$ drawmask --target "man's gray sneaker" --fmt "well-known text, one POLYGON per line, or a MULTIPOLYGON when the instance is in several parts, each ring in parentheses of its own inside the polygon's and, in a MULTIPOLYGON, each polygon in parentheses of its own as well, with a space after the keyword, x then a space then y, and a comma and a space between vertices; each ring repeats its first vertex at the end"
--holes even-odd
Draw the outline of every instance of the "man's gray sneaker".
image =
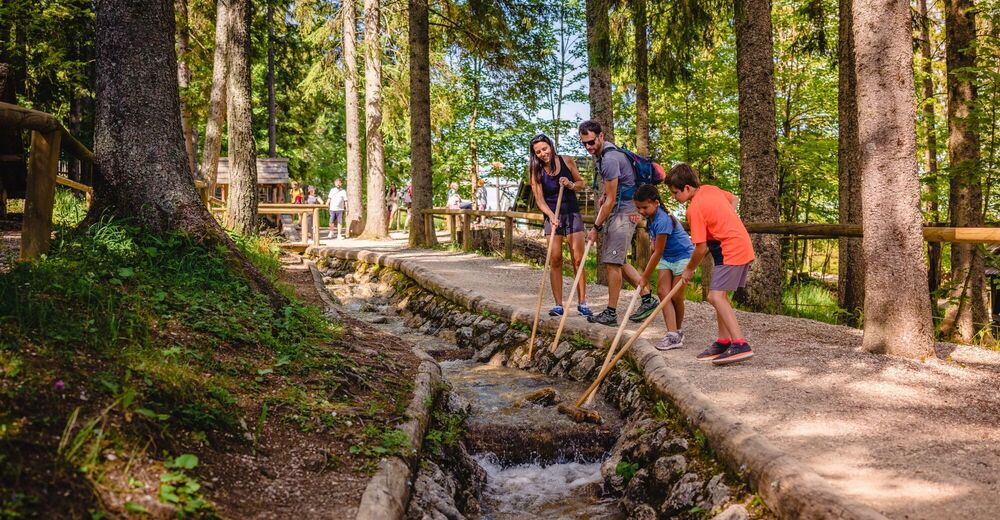
POLYGON ((587 317, 588 322, 601 324, 611 326, 617 326, 617 317, 616 312, 607 308, 601 312, 601 313, 587 317))
POLYGON ((656 308, 660 302, 654 297, 650 297, 648 301, 640 301, 640 305, 637 309, 628 319, 634 322, 638 322, 643 320, 649 316, 656 308))

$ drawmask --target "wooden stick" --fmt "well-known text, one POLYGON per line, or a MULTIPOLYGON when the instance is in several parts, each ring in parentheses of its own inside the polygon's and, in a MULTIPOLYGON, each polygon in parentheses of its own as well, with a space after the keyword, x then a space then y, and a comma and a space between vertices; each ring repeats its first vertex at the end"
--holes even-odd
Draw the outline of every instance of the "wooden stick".
POLYGON ((580 407, 589 396, 596 391, 607 375, 652 322, 661 312, 664 305, 668 303, 680 288, 684 286, 687 282, 683 282, 674 286, 671 290, 660 302, 654 311, 642 324, 612 360, 609 365, 603 368, 596 379, 577 401, 575 406, 580 407))
POLYGON ((587 241, 584 252, 580 261, 580 266, 577 270, 565 308, 563 316, 561 317, 555 338, 549 348, 550 352, 555 352, 568 315, 569 309, 572 305, 574 296, 577 290, 580 278, 585 270, 585 262, 593 242, 587 241))
POLYGON ((551 250, 555 240, 557 227, 559 224, 559 215, 561 207, 561 203, 564 186, 560 184, 555 212, 555 221, 550 223, 551 232, 538 295, 536 302, 536 310, 531 334, 529 342, 528 356, 530 360, 533 352, 533 347, 540 315, 542 298, 550 263, 551 256, 551 250))
MULTIPOLYGON (((628 318, 631 314, 638 299, 641 294, 641 287, 638 287, 630 302, 621 324, 601 366, 601 373, 607 367, 615 352, 628 322, 628 318)), ((590 394, 584 403, 584 407, 590 405, 596 392, 590 394)))

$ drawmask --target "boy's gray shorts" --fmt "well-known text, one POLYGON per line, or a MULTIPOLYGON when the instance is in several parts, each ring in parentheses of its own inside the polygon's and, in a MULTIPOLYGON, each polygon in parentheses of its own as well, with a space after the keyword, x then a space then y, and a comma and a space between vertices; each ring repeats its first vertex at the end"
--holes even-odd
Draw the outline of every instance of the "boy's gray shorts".
POLYGON ((752 262, 741 265, 715 265, 712 274, 710 285, 710 290, 733 291, 745 287, 748 274, 752 262))
POLYGON ((612 214, 605 224, 603 241, 600 258, 601 263, 617 265, 623 265, 625 261, 636 228, 636 224, 632 223, 628 214, 623 212, 612 214))

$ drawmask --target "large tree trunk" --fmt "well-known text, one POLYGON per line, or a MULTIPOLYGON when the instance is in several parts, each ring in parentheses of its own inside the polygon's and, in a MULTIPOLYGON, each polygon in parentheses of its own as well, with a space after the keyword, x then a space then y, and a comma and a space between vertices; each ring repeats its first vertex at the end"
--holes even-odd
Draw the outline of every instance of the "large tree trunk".
MULTIPOLYGON (((934 91, 932 59, 927 0, 918 0, 918 11, 920 30, 920 42, 923 94, 922 107, 925 126, 926 149, 925 156, 925 168, 929 198, 928 210, 934 223, 940 223, 938 178, 935 94, 934 91)), ((937 307, 934 295, 940 286, 941 272, 941 242, 928 242, 928 283, 932 301, 932 309, 937 307)))
POLYGON ((861 152, 863 250, 865 259, 864 351, 915 357, 933 355, 933 331, 923 250, 922 222, 919 207, 920 185, 917 171, 915 141, 915 97, 912 63, 913 54, 909 2, 905 0, 855 0, 853 7, 853 30, 855 45, 859 139, 861 152))
POLYGON ((197 171, 196 155, 197 151, 194 146, 193 134, 191 122, 191 111, 184 98, 191 81, 192 76, 187 56, 190 50, 187 0, 175 0, 175 7, 180 25, 177 28, 177 40, 176 44, 178 64, 177 72, 179 87, 181 93, 180 104, 182 129, 186 151, 190 165, 190 172, 197 171))
POLYGON ((95 158, 95 198, 87 220, 94 222, 107 213, 132 220, 151 232, 160 233, 181 230, 210 247, 221 246, 229 252, 227 257, 233 267, 245 277, 251 287, 267 294, 276 309, 287 302, 247 259, 201 203, 193 183, 182 134, 174 45, 174 13, 170 0, 99 0, 96 11, 96 55, 97 72, 94 152, 95 158))
POLYGON ((268 29, 267 68, 268 104, 268 156, 271 158, 276 158, 276 108, 275 85, 274 62, 274 38, 273 15, 273 8, 271 0, 267 0, 266 11, 266 21, 268 29))
POLYGON ((635 120, 636 128, 636 153, 646 157, 650 156, 649 96, 648 77, 648 62, 647 11, 646 0, 635 0, 634 14, 635 49, 636 69, 636 100, 635 104, 636 112, 635 120))
MULTIPOLYGON (((473 204, 477 204, 478 200, 477 195, 479 175, 478 172, 478 147, 476 131, 476 127, 478 119, 478 112, 481 96, 481 91, 480 76, 482 65, 481 61, 477 56, 473 60, 473 92, 472 113, 470 117, 469 128, 470 177, 470 182, 473 204)), ((477 207, 473 206, 477 209, 485 209, 477 207)))
POLYGON ((360 146, 359 121, 359 108, 357 80, 356 32, 357 24, 354 0, 349 0, 344 4, 343 13, 344 22, 343 33, 343 58, 345 66, 345 108, 346 130, 346 156, 347 230, 360 228, 364 218, 364 211, 362 203, 363 181, 360 146))
MULTIPOLYGON (((773 50, 770 0, 735 0, 737 63, 737 75, 739 100, 741 215, 746 222, 778 222, 779 216, 774 78, 773 73, 773 50)), ((783 279, 783 271, 779 236, 755 234, 750 236, 757 256, 748 278, 746 289, 736 292, 737 299, 754 310, 776 312, 780 309, 783 279)))
MULTIPOLYGON (((948 92, 948 119, 949 131, 948 150, 950 162, 950 196, 951 224, 958 227, 977 227, 982 225, 982 179, 978 168, 980 153, 979 137, 974 121, 970 119, 977 95, 976 86, 968 69, 975 66, 976 56, 975 12, 973 0, 945 0, 947 88, 948 92)), ((985 296, 984 260, 977 244, 952 244, 951 278, 953 288, 950 294, 951 305, 942 324, 942 334, 968 343, 988 321, 985 296)))
POLYGON ((221 150, 221 138, 227 110, 227 103, 226 96, 227 92, 228 64, 228 0, 217 0, 215 39, 212 82, 208 118, 206 128, 200 173, 200 178, 208 184, 210 194, 214 194, 217 177, 218 161, 221 150))
MULTIPOLYGON (((22 196, 26 188, 26 174, 25 149, 22 134, 18 129, 0 128, 0 217, 6 217, 6 200, 10 195, 22 196)), ((16 103, 16 77, 13 66, 6 63, 0 63, 0 101, 12 104, 16 103)))
POLYGON ((432 231, 428 240, 421 211, 432 207, 432 168, 431 145, 430 88, 428 0, 409 0, 410 111, 412 206, 413 214, 410 219, 409 242, 410 247, 429 247, 436 243, 436 236, 432 231))
POLYGON ((228 156, 230 173, 226 218, 227 227, 240 234, 247 235, 255 234, 258 228, 257 211, 259 197, 257 184, 256 155, 252 124, 250 65, 250 29, 251 17, 250 0, 230 0, 228 36, 228 67, 229 77, 227 82, 228 114, 228 156))
POLYGON ((608 140, 614 143, 614 124, 610 69, 611 51, 609 14, 610 4, 608 0, 586 0, 586 12, 589 86, 590 118, 600 123, 608 140))
POLYGON ((364 237, 379 239, 388 237, 385 201, 385 180, 383 151, 381 79, 382 54, 380 14, 380 0, 365 0, 364 5, 365 105, 366 135, 367 210, 364 237))
MULTIPOLYGON (((838 124, 839 130, 838 153, 839 222, 843 224, 862 224, 862 209, 860 159, 860 144, 858 140, 858 111, 856 93, 857 82, 854 59, 855 55, 852 25, 852 0, 839 0, 840 22, 838 40, 839 81, 838 88, 838 124)), ((861 238, 840 238, 839 243, 838 291, 838 306, 848 311, 842 318, 845 323, 858 326, 864 304, 864 259, 861 238)))

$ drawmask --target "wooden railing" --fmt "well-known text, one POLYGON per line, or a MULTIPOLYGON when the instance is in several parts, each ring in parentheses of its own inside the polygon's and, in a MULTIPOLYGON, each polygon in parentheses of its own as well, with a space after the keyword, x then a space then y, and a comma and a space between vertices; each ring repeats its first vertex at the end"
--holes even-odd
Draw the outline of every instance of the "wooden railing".
MULTIPOLYGON (((299 215, 302 228, 302 234, 300 243, 309 243, 311 238, 312 243, 317 246, 321 245, 319 231, 319 211, 328 207, 323 204, 302 204, 280 203, 260 203, 257 211, 259 215, 299 215), (307 216, 311 216, 311 226, 306 226, 307 216)), ((226 208, 223 201, 212 198, 209 202, 209 210, 214 213, 226 213, 226 208), (215 204, 222 204, 221 206, 215 204)))
POLYGON ((61 149, 87 164, 93 164, 93 153, 69 133, 63 125, 52 115, 10 104, 0 102, 0 125, 10 128, 32 130, 27 172, 25 202, 20 251, 20 260, 33 259, 48 251, 52 230, 52 218, 56 183, 85 192, 89 204, 92 192, 90 187, 58 176, 58 166, 61 149))

